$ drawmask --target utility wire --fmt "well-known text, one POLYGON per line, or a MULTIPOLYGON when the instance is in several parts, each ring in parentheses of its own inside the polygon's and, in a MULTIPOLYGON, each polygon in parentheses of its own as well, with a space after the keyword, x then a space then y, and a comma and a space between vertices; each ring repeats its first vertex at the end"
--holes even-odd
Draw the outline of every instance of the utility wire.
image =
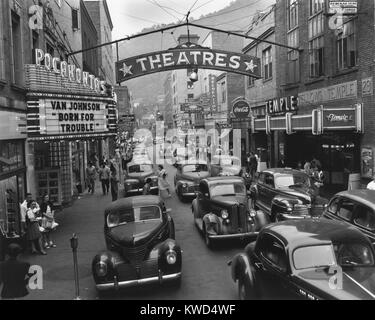
POLYGON ((146 0, 148 2, 152 4, 157 6, 165 12, 176 19, 179 20, 179 18, 173 14, 168 11, 158 3, 156 1, 146 0))

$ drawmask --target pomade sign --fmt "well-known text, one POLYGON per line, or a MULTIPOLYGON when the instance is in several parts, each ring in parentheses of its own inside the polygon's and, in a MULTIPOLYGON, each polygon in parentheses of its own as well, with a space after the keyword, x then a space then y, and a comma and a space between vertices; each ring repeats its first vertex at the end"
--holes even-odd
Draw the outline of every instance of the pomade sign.
POLYGON ((64 134, 84 134, 108 132, 106 103, 100 102, 58 100, 42 100, 40 104, 41 105, 40 116, 41 133, 49 135, 64 134))
POLYGON ((213 50, 206 48, 196 47, 187 49, 173 49, 151 53, 125 59, 116 63, 116 75, 118 83, 141 76, 153 73, 177 69, 186 69, 194 67, 205 69, 212 69, 241 74, 257 78, 261 78, 260 59, 256 57, 247 55, 217 50, 213 50))

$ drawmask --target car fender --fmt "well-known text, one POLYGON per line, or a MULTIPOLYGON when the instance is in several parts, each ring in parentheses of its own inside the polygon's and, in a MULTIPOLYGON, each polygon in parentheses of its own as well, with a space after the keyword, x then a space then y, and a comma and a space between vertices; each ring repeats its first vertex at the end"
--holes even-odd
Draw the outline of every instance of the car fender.
POLYGON ((150 257, 153 258, 157 258, 159 268, 166 271, 172 271, 172 270, 176 271, 181 270, 182 262, 182 252, 181 248, 174 239, 169 238, 162 242, 157 244, 152 250, 150 253, 150 257), (173 265, 168 265, 166 261, 165 254, 170 250, 172 250, 176 252, 177 256, 177 260, 175 264, 173 265))
MULTIPOLYGON (((221 223, 220 218, 216 215, 211 213, 207 213, 203 218, 204 225, 206 226, 207 230, 207 232, 214 235, 216 234, 220 234, 221 227, 221 223)), ((206 230, 202 230, 205 231, 206 231, 206 230)))
POLYGON ((137 183, 140 181, 138 179, 130 178, 126 179, 125 178, 124 184, 129 183, 137 183))
POLYGON ((100 277, 97 276, 95 272, 95 267, 97 263, 101 261, 106 263, 108 270, 107 275, 103 278, 107 279, 112 278, 116 275, 117 275, 116 265, 119 263, 117 262, 122 260, 122 259, 117 253, 109 251, 101 251, 93 258, 92 263, 92 272, 93 276, 96 281, 100 280, 100 277))
POLYGON ((231 265, 231 273, 233 281, 235 282, 241 277, 239 276, 245 275, 247 278, 251 271, 250 262, 248 256, 244 253, 240 253, 235 256, 232 260, 231 265))

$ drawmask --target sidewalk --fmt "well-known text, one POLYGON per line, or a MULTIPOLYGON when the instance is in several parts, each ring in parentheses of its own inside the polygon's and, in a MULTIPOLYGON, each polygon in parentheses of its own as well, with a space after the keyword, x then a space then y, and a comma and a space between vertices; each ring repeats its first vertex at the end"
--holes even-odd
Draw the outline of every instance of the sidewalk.
POLYGON ((103 196, 99 182, 97 184, 94 196, 86 192, 69 207, 57 214, 56 219, 60 226, 51 234, 53 240, 56 244, 58 248, 47 249, 47 256, 25 254, 19 258, 22 260, 27 261, 33 265, 40 265, 43 270, 43 290, 30 290, 30 294, 24 299, 31 300, 35 299, 42 300, 70 300, 75 298, 75 288, 73 262, 73 256, 70 244, 70 239, 75 232, 78 237, 78 252, 77 250, 79 268, 80 292, 81 299, 95 299, 96 295, 94 288, 94 282, 91 273, 91 263, 94 256, 101 250, 105 249, 104 235, 103 233, 104 209, 111 201, 111 194, 103 196))

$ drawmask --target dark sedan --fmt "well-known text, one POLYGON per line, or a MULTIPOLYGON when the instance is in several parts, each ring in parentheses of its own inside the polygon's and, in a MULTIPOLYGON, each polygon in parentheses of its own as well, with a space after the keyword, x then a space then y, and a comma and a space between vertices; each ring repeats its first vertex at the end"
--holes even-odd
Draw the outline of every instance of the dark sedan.
POLYGON ((94 257, 92 264, 92 271, 97 290, 101 291, 124 288, 152 283, 172 282, 176 284, 180 284, 182 259, 181 250, 175 239, 175 233, 174 222, 169 214, 170 210, 166 208, 164 203, 158 196, 137 196, 119 200, 109 205, 105 211, 105 217, 104 232, 107 250, 101 252, 94 257))
POLYGON ((127 167, 125 175, 124 184, 124 189, 125 197, 139 195, 143 194, 143 188, 147 178, 151 178, 151 191, 150 189, 151 194, 156 195, 159 193, 158 183, 158 179, 154 171, 152 163, 147 161, 138 161, 137 159, 133 159, 133 161, 127 164, 127 167))
POLYGON ((351 191, 346 191, 336 194, 330 201, 323 214, 323 217, 336 220, 342 221, 352 225, 369 237, 370 241, 375 245, 375 191, 371 190, 355 190, 351 191))
POLYGON ((281 168, 279 169, 269 169, 260 173, 256 184, 251 187, 251 195, 253 207, 258 208, 268 214, 271 222, 295 219, 302 219, 314 216, 319 216, 323 213, 324 207, 329 201, 319 196, 319 190, 314 183, 313 179, 305 173, 300 171, 287 168, 281 168))
POLYGON ((328 299, 351 300, 375 300, 375 253, 370 241, 360 232, 353 227, 341 222, 313 218, 315 219, 293 220, 270 225, 261 230, 256 242, 250 244, 246 247, 244 252, 237 255, 230 262, 233 280, 238 284, 239 299, 300 299, 317 300, 328 299))
POLYGON ((196 194, 199 190, 199 184, 202 179, 209 177, 209 173, 207 163, 203 161, 187 161, 181 163, 177 168, 176 174, 174 180, 176 191, 176 193, 181 201, 188 197, 191 198, 196 196, 196 194))

